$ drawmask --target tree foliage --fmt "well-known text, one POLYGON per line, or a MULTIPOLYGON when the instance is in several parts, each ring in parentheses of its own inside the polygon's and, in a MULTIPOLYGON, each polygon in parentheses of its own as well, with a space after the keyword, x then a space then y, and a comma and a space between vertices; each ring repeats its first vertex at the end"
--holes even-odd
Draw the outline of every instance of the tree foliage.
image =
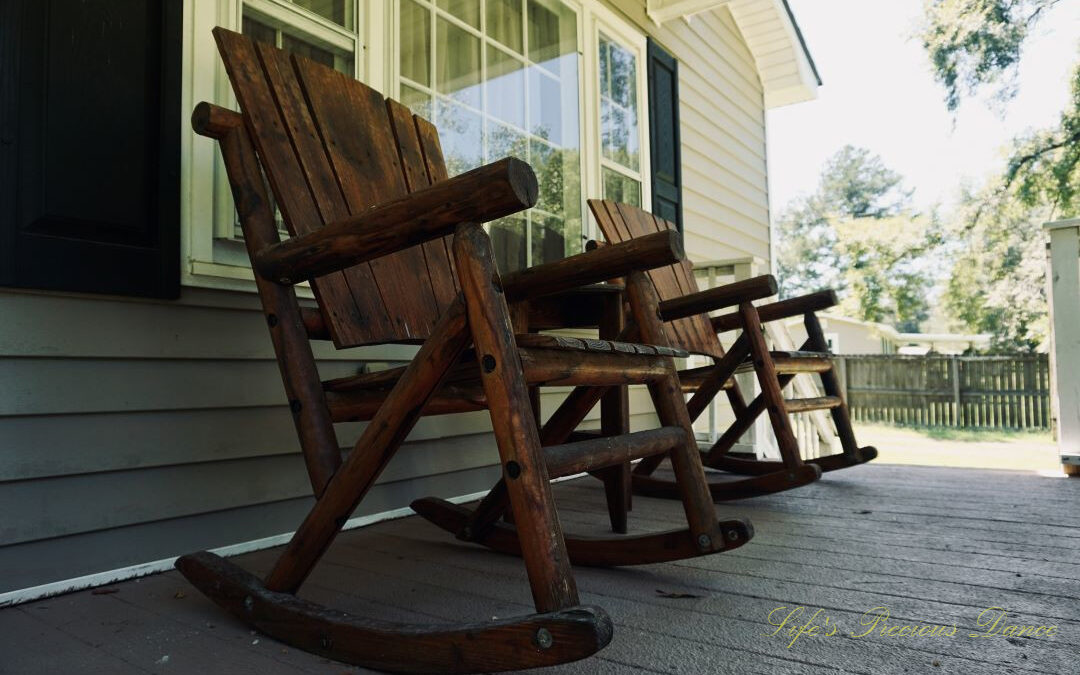
MULTIPOLYGON (((956 110, 963 97, 976 95, 987 87, 995 87, 994 96, 1003 101, 1013 97, 1017 90, 1016 75, 1024 44, 1036 24, 1059 0, 925 0, 925 21, 921 33, 922 42, 931 61, 936 79, 944 86, 948 110, 956 110)), ((1028 206, 1049 205, 1060 213, 1074 214, 1080 205, 1080 68, 1076 67, 1071 80, 1071 96, 1055 127, 1033 132, 1015 140, 1006 170, 1002 173, 999 189, 1005 191, 1015 188, 1017 196, 1028 206)))
MULTIPOLYGON (((1045 279, 1045 235, 1040 224, 1057 217, 1075 214, 1080 203, 1080 67, 1076 67, 1071 78, 1071 96, 1054 127, 1035 131, 1014 139, 1006 165, 984 189, 966 195, 950 229, 955 245, 953 269, 944 293, 945 306, 951 316, 969 330, 991 333, 995 351, 1025 351, 1045 348, 1049 332, 1045 279)), ((1059 0, 925 0, 926 19, 921 36, 937 78, 944 87, 947 108, 955 111, 963 98, 991 89, 998 100, 1009 100, 1017 91, 1016 75, 1024 44, 1034 27, 1059 0)))
POLYGON ((915 214, 909 209, 910 192, 903 187, 903 178, 866 149, 846 146, 828 160, 822 171, 818 189, 813 195, 796 201, 778 220, 779 236, 777 260, 784 298, 824 288, 835 288, 842 297, 841 311, 854 318, 893 324, 903 330, 914 330, 929 314, 927 296, 932 280, 923 268, 924 255, 941 241, 937 219, 915 214))
POLYGON ((963 96, 974 94, 985 85, 998 84, 998 97, 1006 99, 1014 95, 1016 68, 1020 60, 1022 46, 1032 27, 1044 11, 1061 0, 924 0, 925 20, 921 37, 933 65, 936 77, 946 89, 946 102, 949 110, 956 110, 963 96))
POLYGON ((945 289, 944 298, 947 311, 968 331, 992 334, 992 351, 1006 352, 1046 350, 1049 333, 1046 291, 1046 266, 1045 235, 1039 225, 1048 218, 1048 208, 1027 206, 1012 193, 987 188, 981 193, 965 195, 960 216, 954 225, 959 246, 953 255, 953 268, 945 289), (976 210, 981 212, 979 219, 972 216, 976 210))

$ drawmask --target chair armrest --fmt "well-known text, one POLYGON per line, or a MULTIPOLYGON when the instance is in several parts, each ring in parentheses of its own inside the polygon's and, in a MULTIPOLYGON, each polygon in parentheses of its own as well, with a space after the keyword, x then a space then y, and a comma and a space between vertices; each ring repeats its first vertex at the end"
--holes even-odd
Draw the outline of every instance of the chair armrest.
POLYGON ((763 275, 749 279, 663 301, 659 305, 662 320, 669 321, 708 312, 730 306, 775 295, 777 291, 777 283, 773 275, 763 275))
POLYGON ((510 273, 502 277, 502 285, 508 302, 523 300, 556 293, 626 275, 630 272, 651 269, 677 263, 685 257, 681 235, 675 231, 663 231, 586 252, 557 261, 510 273))
MULTIPOLYGON (((757 309, 761 322, 765 323, 791 317, 815 312, 835 306, 838 302, 835 292, 831 290, 825 290, 760 306, 757 309)), ((742 328, 742 321, 738 314, 733 313, 712 318, 712 327, 718 333, 742 328)))
POLYGON ((292 284, 340 270, 451 234, 459 224, 488 222, 529 208, 535 204, 538 192, 537 178, 528 164, 515 158, 506 158, 376 206, 346 219, 329 224, 319 230, 266 247, 254 256, 253 266, 260 275, 282 284, 292 284))

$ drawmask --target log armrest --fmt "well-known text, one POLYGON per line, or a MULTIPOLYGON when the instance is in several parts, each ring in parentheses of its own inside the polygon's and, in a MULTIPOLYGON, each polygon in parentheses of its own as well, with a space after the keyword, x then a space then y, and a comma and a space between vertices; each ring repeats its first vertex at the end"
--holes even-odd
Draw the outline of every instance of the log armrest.
POLYGON ((506 158, 376 206, 343 220, 329 224, 311 233, 269 246, 255 255, 253 265, 260 275, 282 284, 293 284, 340 270, 451 234, 459 224, 488 222, 530 208, 535 204, 538 192, 537 178, 528 164, 515 158, 506 158))
POLYGON ((745 302, 768 297, 777 294, 777 283, 773 275, 763 275, 749 279, 663 301, 658 305, 661 316, 666 322, 727 307, 745 302))
POLYGON ((642 271, 680 262, 685 257, 681 235, 673 230, 666 230, 623 242, 588 251, 553 262, 502 275, 502 286, 508 302, 518 301, 553 294, 623 276, 633 271, 642 271))
MULTIPOLYGON (((824 310, 834 306, 839 302, 834 290, 826 290, 759 306, 757 309, 761 322, 765 323, 824 310)), ((742 328, 742 321, 738 313, 731 313, 712 318, 712 328, 719 333, 742 328)))

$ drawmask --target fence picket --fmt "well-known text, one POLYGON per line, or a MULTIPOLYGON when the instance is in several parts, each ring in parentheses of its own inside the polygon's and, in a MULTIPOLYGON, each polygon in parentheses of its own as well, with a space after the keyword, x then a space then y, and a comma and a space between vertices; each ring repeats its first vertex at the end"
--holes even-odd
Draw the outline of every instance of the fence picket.
POLYGON ((1049 429, 1049 362, 1046 354, 1018 354, 1003 356, 970 357, 952 356, 855 355, 835 357, 843 363, 848 406, 853 419, 860 422, 880 422, 911 426, 945 426, 974 428, 1049 429))

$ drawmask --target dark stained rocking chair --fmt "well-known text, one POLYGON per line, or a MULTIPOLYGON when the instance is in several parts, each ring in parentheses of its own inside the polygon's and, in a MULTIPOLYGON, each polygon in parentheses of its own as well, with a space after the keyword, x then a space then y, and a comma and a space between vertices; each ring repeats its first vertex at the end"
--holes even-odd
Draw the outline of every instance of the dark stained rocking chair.
MULTIPOLYGON (((826 291, 755 307, 752 302, 775 294, 778 286, 770 274, 699 292, 690 262, 685 260, 647 271, 660 299, 659 308, 672 345, 714 359, 713 365, 680 372, 682 386, 693 395, 687 405, 692 419, 696 419, 723 389, 737 418, 712 446, 702 453, 705 466, 747 477, 735 479, 710 476, 710 492, 717 501, 761 495, 794 488, 817 480, 822 473, 871 461, 877 454, 875 447, 858 447, 822 329, 814 312, 836 305, 835 293, 826 291), (803 461, 788 414, 829 409, 843 452, 803 461), (739 456, 729 451, 763 411, 768 413, 782 460, 759 460, 750 455, 739 456), (802 314, 809 339, 795 352, 769 352, 761 324, 802 314), (799 373, 819 374, 825 397, 785 400, 781 390, 799 373), (762 392, 748 404, 733 376, 745 372, 754 372, 762 392), (741 331, 730 349, 725 352, 717 334, 734 330, 741 331), (709 312, 735 306, 738 311, 710 318, 709 312)), ((608 244, 621 244, 676 228, 672 224, 635 207, 606 200, 589 200, 589 205, 608 244)), ((634 469, 632 479, 634 493, 671 498, 679 496, 673 481, 652 475, 663 457, 644 458, 634 469)), ((626 519, 612 512, 613 526, 626 519)), ((620 491, 620 485, 609 483, 609 491, 620 491)), ((609 493, 609 505, 619 502, 609 493)))
POLYGON ((728 550, 748 542, 753 530, 742 519, 717 522, 698 454, 687 441, 692 432, 671 356, 683 353, 666 347, 658 320, 643 324, 642 334, 657 346, 514 335, 509 305, 614 277, 628 276, 630 292, 656 302, 641 269, 681 260, 681 240, 670 232, 499 277, 488 237, 478 224, 531 207, 537 196, 536 178, 525 163, 509 158, 448 179, 435 127, 361 83, 325 67, 219 28, 213 32, 243 114, 203 103, 192 114, 197 133, 218 140, 316 501, 265 581, 206 551, 180 557, 175 566, 204 594, 257 629, 290 645, 352 664, 399 672, 460 672, 497 671, 559 664, 587 657, 610 642, 613 624, 600 608, 580 605, 570 561, 634 556, 662 560, 728 550), (514 528, 492 527, 491 536, 523 557, 537 614, 460 626, 391 624, 354 617, 298 599, 295 594, 421 416, 486 409, 490 412, 504 476, 501 486, 513 513, 514 528), (611 545, 563 536, 548 479, 657 454, 671 456, 689 528, 611 545), (647 382, 655 396, 662 428, 605 439, 566 442, 578 419, 538 431, 529 396, 530 385, 617 385, 647 382), (309 340, 331 338, 337 347, 396 342, 421 344, 407 367, 320 383, 309 340), (333 423, 370 419, 352 453, 343 462, 333 423), (319 311, 301 309, 292 285, 310 279, 319 311), (292 238, 280 242, 263 170, 292 238))

